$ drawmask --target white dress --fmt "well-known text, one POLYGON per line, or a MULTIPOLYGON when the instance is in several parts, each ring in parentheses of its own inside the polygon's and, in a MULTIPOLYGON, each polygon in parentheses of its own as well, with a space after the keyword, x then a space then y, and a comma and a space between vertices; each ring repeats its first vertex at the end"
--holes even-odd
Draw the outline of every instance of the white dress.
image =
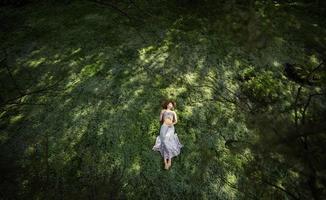
MULTIPOLYGON (((157 151, 159 151, 161 155, 164 159, 170 159, 180 154, 180 151, 183 146, 180 142, 178 137, 176 133, 175 134, 175 129, 174 125, 170 125, 162 124, 162 125, 160 129, 160 134, 156 139, 155 145, 153 146, 152 150, 157 151)), ((174 115, 172 114, 174 113, 165 111, 163 114, 163 118, 169 118, 174 115)))

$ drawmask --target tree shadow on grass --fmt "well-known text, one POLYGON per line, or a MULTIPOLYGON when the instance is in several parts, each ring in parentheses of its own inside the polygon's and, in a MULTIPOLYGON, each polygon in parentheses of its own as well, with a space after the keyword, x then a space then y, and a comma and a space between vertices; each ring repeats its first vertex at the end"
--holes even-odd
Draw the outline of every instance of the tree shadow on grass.
MULTIPOLYGON (((235 186, 242 166, 246 164, 242 155, 234 155, 225 146, 226 141, 235 140, 245 136, 245 127, 238 109, 230 102, 221 101, 220 96, 229 94, 222 86, 237 87, 233 79, 242 64, 248 62, 246 55, 241 58, 236 43, 222 37, 214 39, 216 35, 208 30, 197 31, 195 27, 189 27, 193 18, 184 16, 167 22, 168 26, 162 28, 165 35, 162 39, 150 38, 145 44, 135 31, 122 24, 113 23, 119 16, 108 11, 99 11, 94 8, 89 9, 83 6, 71 12, 64 11, 57 24, 51 17, 58 12, 57 8, 47 17, 34 21, 32 28, 26 35, 18 33, 19 41, 34 40, 32 47, 11 60, 16 77, 32 91, 52 83, 64 77, 53 91, 28 96, 21 101, 46 104, 42 106, 24 106, 13 109, 10 118, 6 122, 5 135, 1 142, 3 170, 7 174, 2 185, 5 195, 18 194, 12 197, 37 198, 46 198, 50 190, 53 199, 63 198, 98 199, 106 198, 137 199, 155 198, 167 199, 181 194, 184 199, 243 197, 235 186), (178 135, 184 147, 180 155, 174 161, 170 171, 163 170, 161 155, 151 150, 159 131, 159 121, 160 101, 167 97, 176 99, 179 122, 176 126, 178 135), (34 77, 28 82, 26 72, 30 72, 34 77), (47 29, 53 30, 52 34, 45 34, 47 29)), ((191 25, 204 28, 207 21, 200 19, 191 25)), ((44 14, 45 10, 41 10, 31 19, 44 14)), ((144 30, 150 29, 144 25, 144 30)))

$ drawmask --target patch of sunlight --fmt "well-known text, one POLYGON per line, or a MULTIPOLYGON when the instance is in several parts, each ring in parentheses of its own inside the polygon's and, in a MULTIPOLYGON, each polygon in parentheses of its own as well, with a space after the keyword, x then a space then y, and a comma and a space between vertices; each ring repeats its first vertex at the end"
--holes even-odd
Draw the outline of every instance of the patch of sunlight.
POLYGON ((320 62, 316 56, 317 55, 311 55, 310 58, 311 63, 316 64, 318 64, 320 62))
POLYGON ((23 180, 21 184, 22 184, 22 188, 26 189, 31 186, 28 185, 30 185, 29 181, 30 182, 27 178, 26 180, 23 180))
MULTIPOLYGON (((77 121, 75 126, 65 129, 64 130, 64 137, 62 137, 60 143, 68 145, 66 146, 66 150, 67 149, 65 153, 68 153, 68 150, 69 151, 73 151, 75 144, 76 145, 80 142, 84 135, 87 130, 87 125, 85 125, 86 123, 81 120, 79 121, 77 121)), ((68 154, 71 154, 75 152, 73 152, 71 153, 68 154)))
MULTIPOLYGON (((224 76, 228 78, 231 77, 232 77, 232 76, 234 72, 229 70, 225 70, 224 72, 224 76)), ((244 68, 245 68, 245 67, 244 66, 244 68)))
POLYGON ((139 50, 138 49, 139 58, 140 60, 146 63, 147 61, 148 63, 147 54, 147 53, 154 49, 154 46, 150 46, 148 47, 143 48, 139 50))
POLYGON ((139 57, 138 61, 140 65, 146 64, 150 64, 149 68, 162 68, 169 54, 167 51, 169 47, 169 46, 168 42, 164 41, 162 45, 158 49, 154 49, 154 47, 152 46, 146 47, 139 50, 138 49, 139 57))
POLYGON ((96 63, 97 64, 90 64, 83 67, 83 68, 79 74, 81 77, 85 78, 93 76, 99 71, 103 68, 104 64, 100 64, 96 63))
POLYGON ((52 80, 55 78, 53 75, 52 75, 47 79, 52 80))
POLYGON ((29 146, 27 149, 26 147, 25 154, 29 156, 30 155, 31 155, 35 152, 35 148, 33 146, 29 146))
POLYGON ((20 114, 20 115, 15 116, 10 118, 10 124, 14 124, 20 121, 23 117, 24 116, 20 114))
POLYGON ((64 104, 67 104, 71 102, 73 100, 70 98, 68 98, 66 99, 64 104))
POLYGON ((70 162, 72 158, 73 158, 77 155, 76 151, 72 150, 74 149, 72 147, 70 151, 69 150, 62 153, 61 157, 63 161, 64 166, 65 165, 70 162))
POLYGON ((254 158, 254 157, 250 149, 250 148, 247 147, 247 149, 246 147, 243 153, 243 154, 245 157, 246 159, 247 157, 247 161, 253 160, 254 158))
POLYGON ((234 118, 228 118, 228 123, 235 123, 234 118))
POLYGON ((99 108, 103 103, 102 99, 101 101, 100 99, 99 102, 98 101, 97 105, 99 108))
POLYGON ((72 142, 71 143, 70 142, 71 146, 73 146, 79 142, 81 140, 87 129, 88 128, 84 125, 80 125, 80 127, 79 127, 75 130, 76 134, 76 136, 72 142))
POLYGON ((226 195, 227 193, 230 199, 235 199, 236 195, 236 190, 230 186, 230 184, 232 185, 236 183, 237 179, 235 175, 231 174, 227 174, 227 175, 226 179, 228 183, 225 183, 221 188, 222 191, 225 192, 226 195))
POLYGON ((142 94, 144 90, 143 87, 142 85, 142 87, 135 90, 134 90, 133 94, 134 92, 134 97, 133 98, 137 97, 141 94, 142 94))
POLYGON ((143 81, 147 79, 147 75, 145 71, 140 71, 142 72, 137 72, 137 75, 135 75, 131 77, 130 78, 128 82, 124 82, 123 85, 123 86, 127 86, 138 81, 143 81))
POLYGON ((315 89, 316 92, 321 93, 322 93, 322 89, 323 88, 319 87, 315 89))
POLYGON ((213 88, 212 81, 211 83, 211 78, 209 77, 216 77, 216 73, 212 70, 210 70, 207 74, 205 82, 206 81, 207 81, 207 86, 202 88, 201 90, 203 97, 203 98, 208 99, 210 99, 212 96, 214 92, 213 90, 214 90, 213 88), (211 86, 211 87, 208 87, 211 86))
POLYGON ((123 148, 123 147, 125 144, 125 137, 124 139, 123 134, 120 134, 119 140, 120 142, 118 145, 119 148, 123 148))
POLYGON ((59 54, 55 54, 53 57, 53 58, 57 59, 61 56, 59 54))
POLYGON ((65 91, 67 92, 71 92, 73 90, 74 86, 76 86, 81 80, 74 72, 69 78, 70 82, 69 80, 67 84, 66 83, 66 88, 69 88, 65 91))
POLYGON ((138 155, 134 160, 133 164, 132 162, 130 169, 129 167, 129 172, 131 173, 138 174, 140 171, 140 163, 138 155))
POLYGON ((208 74, 209 77, 216 77, 217 75, 216 69, 212 67, 209 71, 208 74))
POLYGON ((102 52, 99 52, 96 57, 98 60, 97 59, 96 63, 100 63, 100 59, 104 57, 106 55, 102 52))
POLYGON ((262 17, 266 17, 266 15, 264 11, 265 10, 260 8, 259 11, 259 12, 262 17))
POLYGON ((73 121, 75 121, 84 117, 91 112, 92 109, 91 108, 93 107, 89 106, 87 107, 83 107, 85 108, 80 107, 76 107, 77 110, 74 114, 73 121))
MULTIPOLYGON (((156 62, 161 62, 161 63, 165 61, 168 56, 168 53, 162 53, 164 52, 160 53, 161 54, 157 57, 155 59, 156 62)), ((153 57, 152 55, 151 57, 153 57)))
POLYGON ((53 64, 55 64, 61 61, 61 59, 57 59, 53 61, 53 64))
POLYGON ((166 88, 165 88, 161 90, 163 95, 167 98, 175 98, 181 93, 186 91, 188 90, 184 87, 171 86, 166 88))
POLYGON ((78 62, 73 60, 69 65, 69 66, 73 67, 74 66, 78 66, 78 62))
POLYGON ((205 87, 201 90, 202 94, 202 98, 205 99, 211 99, 214 93, 213 89, 209 87, 205 87))
POLYGON ((39 54, 40 53, 42 49, 38 49, 33 51, 29 54, 32 56, 36 54, 39 54))
POLYGON ((210 187, 211 187, 213 191, 219 191, 220 189, 220 182, 217 181, 215 182, 210 183, 210 187))
POLYGON ((205 104, 202 102, 197 101, 193 103, 193 106, 198 107, 196 108, 201 107, 205 104))
POLYGON ((45 62, 46 58, 42 58, 44 57, 34 60, 31 60, 27 62, 27 65, 30 67, 35 68, 39 66, 37 65, 39 65, 44 62, 45 62))
POLYGON ((28 101, 28 100, 30 97, 31 96, 27 95, 23 97, 22 96, 21 101, 22 103, 28 101))
MULTIPOLYGON (((291 113, 290 111, 290 116, 292 116, 293 123, 295 121, 296 115, 294 111, 292 111, 291 113)), ((300 118, 301 116, 300 111, 298 114, 297 112, 297 117, 300 118)))
POLYGON ((274 184, 283 189, 285 189, 282 185, 282 180, 280 179, 278 180, 277 180, 276 184, 274 184))
POLYGON ((232 184, 235 184, 237 181, 237 179, 235 175, 233 174, 227 174, 227 178, 226 176, 228 182, 232 184))
MULTIPOLYGON (((6 112, 8 111, 4 111, 0 113, 0 118, 1 118, 8 113, 6 112)), ((27 96, 27 95, 26 94, 26 96, 27 96)))
POLYGON ((81 48, 76 48, 78 49, 72 50, 71 55, 73 55, 81 51, 81 48))
POLYGON ((200 42, 204 44, 206 43, 206 44, 210 41, 205 37, 201 37, 199 38, 199 42, 200 42))
POLYGON ((199 69, 202 69, 204 65, 205 59, 206 58, 201 57, 203 58, 198 59, 197 66, 199 69))
POLYGON ((184 80, 188 82, 187 83, 191 84, 195 82, 198 77, 198 73, 196 73, 188 72, 188 73, 184 75, 184 80))
POLYGON ((240 61, 236 59, 234 62, 234 65, 237 67, 239 67, 241 63, 240 62, 240 61))
POLYGON ((188 105, 184 106, 183 113, 182 114, 184 117, 189 116, 190 116, 194 113, 193 112, 194 107, 192 106, 186 106, 188 105))
POLYGON ((281 45, 285 43, 285 40, 281 37, 275 37, 274 39, 276 44, 281 45))
POLYGON ((98 134, 96 135, 103 135, 104 131, 104 128, 102 127, 100 127, 98 131, 98 134))
POLYGON ((300 177, 299 173, 292 170, 290 170, 288 171, 291 177, 298 178, 300 177))
POLYGON ((279 67, 281 65, 278 61, 274 61, 273 64, 275 67, 279 67))
POLYGON ((129 108, 130 104, 131 103, 125 103, 121 105, 121 106, 123 110, 127 110, 129 108))

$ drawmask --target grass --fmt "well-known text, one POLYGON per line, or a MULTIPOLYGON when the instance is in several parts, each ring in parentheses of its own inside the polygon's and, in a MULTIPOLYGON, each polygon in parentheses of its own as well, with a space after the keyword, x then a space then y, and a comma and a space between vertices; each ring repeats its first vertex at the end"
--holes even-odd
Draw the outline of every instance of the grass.
MULTIPOLYGON (((2 46, 8 53, 7 64, 19 86, 26 93, 53 86, 46 91, 26 95, 17 102, 25 105, 7 105, 0 116, 9 115, 8 121, 3 121, 0 140, 2 162, 7 163, 2 170, 16 185, 3 186, 6 195, 13 191, 24 197, 44 198, 43 189, 55 191, 50 198, 84 198, 90 195, 96 199, 122 195, 135 199, 154 197, 167 199, 173 195, 182 195, 186 197, 218 198, 228 199, 241 198, 243 194, 231 186, 238 182, 248 151, 236 157, 224 146, 225 140, 245 138, 256 140, 246 130, 245 118, 232 103, 216 101, 220 95, 226 94, 221 85, 236 90, 240 87, 234 77, 239 72, 249 66, 274 72, 280 71, 282 67, 280 63, 289 62, 307 63, 307 57, 312 57, 311 62, 318 63, 321 55, 314 51, 307 52, 304 48, 306 39, 291 40, 286 34, 296 35, 297 31, 292 31, 292 26, 299 27, 299 33, 325 44, 325 38, 320 37, 325 29, 310 22, 314 18, 298 19, 297 15, 289 16, 284 12, 275 18, 274 26, 285 16, 291 18, 293 24, 282 24, 264 29, 268 36, 261 35, 249 47, 246 43, 248 32, 237 33, 246 29, 241 22, 232 25, 229 18, 220 18, 210 27, 206 26, 210 21, 189 15, 182 17, 176 13, 165 12, 161 15, 145 18, 143 25, 130 20, 111 8, 101 6, 85 1, 75 1, 67 5, 55 4, 49 7, 45 4, 29 5, 20 9, 1 8, 1 20, 7 22, 6 31, 1 32, 2 46), (162 158, 151 149, 159 132, 160 101, 165 98, 176 98, 179 122, 176 126, 181 143, 185 146, 169 172, 163 171, 162 158), (318 32, 308 31, 311 26, 318 32)), ((6 71, 2 67, 0 78, 2 87, 1 94, 5 94, 5 99, 10 99, 19 95, 6 71)))

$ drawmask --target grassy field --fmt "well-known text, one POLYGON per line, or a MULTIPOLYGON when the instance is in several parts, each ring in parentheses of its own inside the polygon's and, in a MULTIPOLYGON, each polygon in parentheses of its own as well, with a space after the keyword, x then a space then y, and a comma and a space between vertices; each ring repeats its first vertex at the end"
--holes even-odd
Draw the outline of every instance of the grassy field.
MULTIPOLYGON (((134 6, 125 6, 124 1, 117 3, 125 13, 112 7, 87 1, 73 1, 69 3, 33 3, 20 8, 0 7, 0 21, 3 27, 0 34, 2 54, 0 77, 2 106, 0 115, 1 119, 0 153, 1 157, 2 196, 23 199, 150 199, 258 199, 285 198, 286 194, 272 187, 262 186, 262 193, 256 193, 258 181, 253 184, 249 174, 254 166, 260 166, 253 151, 268 143, 271 136, 267 129, 265 133, 253 125, 245 102, 233 94, 243 90, 252 92, 249 108, 258 108, 256 116, 269 115, 272 111, 285 109, 295 99, 296 84, 287 80, 283 73, 283 63, 296 63, 313 68, 319 64, 325 54, 325 18, 309 13, 309 9, 298 5, 284 7, 272 4, 267 6, 258 4, 254 11, 224 7, 206 14, 204 9, 193 10, 168 4, 142 3, 143 10, 134 6), (159 120, 160 104, 164 98, 172 98, 176 100, 179 121, 175 128, 183 147, 180 155, 172 161, 172 168, 168 171, 163 170, 163 161, 160 154, 151 150, 160 127, 159 120), (233 141, 246 141, 255 145, 248 147, 243 143, 240 149, 226 146, 233 141), (245 83, 240 82, 238 77, 254 73, 257 78, 245 83), (275 100, 273 104, 264 107, 267 98, 275 100)), ((299 180, 296 172, 290 173, 281 158, 277 161, 273 159, 263 162, 277 178, 279 184, 287 186, 287 180, 299 180)), ((256 121, 262 127, 269 121, 256 121)))

